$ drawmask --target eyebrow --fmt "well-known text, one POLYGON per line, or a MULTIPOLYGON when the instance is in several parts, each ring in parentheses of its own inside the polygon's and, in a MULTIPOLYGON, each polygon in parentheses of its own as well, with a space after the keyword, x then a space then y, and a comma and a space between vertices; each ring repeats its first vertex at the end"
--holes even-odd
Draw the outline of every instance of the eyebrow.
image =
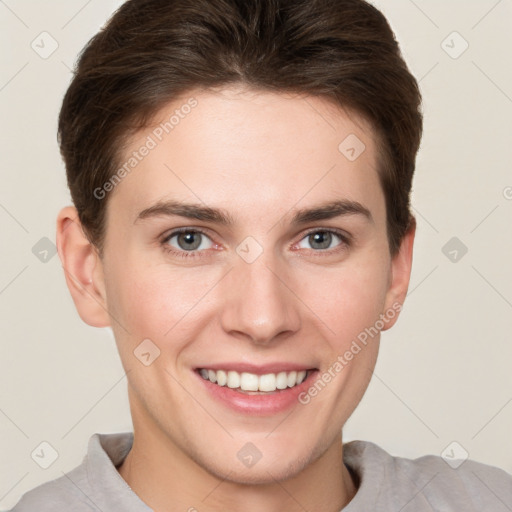
MULTIPOLYGON (((178 216, 196 220, 214 223, 229 227, 235 225, 235 220, 230 213, 223 209, 204 206, 200 204, 188 203, 172 200, 158 202, 154 205, 143 210, 138 214, 134 222, 154 217, 165 216, 178 216)), ((335 200, 312 207, 297 210, 291 220, 291 225, 296 226, 316 221, 332 219, 340 216, 355 215, 360 215, 372 222, 374 221, 370 211, 359 202, 350 200, 342 199, 344 200, 335 200)))

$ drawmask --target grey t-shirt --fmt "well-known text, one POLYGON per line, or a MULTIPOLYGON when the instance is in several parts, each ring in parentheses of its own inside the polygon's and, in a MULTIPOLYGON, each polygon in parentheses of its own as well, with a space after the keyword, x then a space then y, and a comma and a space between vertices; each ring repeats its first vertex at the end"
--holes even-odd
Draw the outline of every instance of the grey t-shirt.
MULTIPOLYGON (((498 468, 469 460, 464 461, 457 469, 453 469, 439 456, 427 455, 414 460, 391 455, 374 443, 363 441, 352 441, 344 445, 344 462, 359 479, 358 492, 342 512, 483 512, 512 512, 512 475, 498 468)), ((133 432, 111 434, 93 434, 89 441, 87 454, 80 465, 62 476, 39 486, 25 493, 11 512, 50 512, 62 511, 85 512, 152 512, 150 508, 135 494, 116 469, 129 452, 133 442, 133 432)))

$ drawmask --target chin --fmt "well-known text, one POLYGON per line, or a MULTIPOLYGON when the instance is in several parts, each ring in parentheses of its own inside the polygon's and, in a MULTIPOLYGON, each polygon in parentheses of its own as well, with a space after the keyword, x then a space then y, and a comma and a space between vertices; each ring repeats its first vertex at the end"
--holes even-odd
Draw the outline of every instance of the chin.
MULTIPOLYGON (((272 452, 272 458, 267 458, 263 456, 249 467, 244 467, 238 458, 236 452, 231 455, 220 460, 212 458, 206 458, 202 456, 193 456, 194 461, 206 471, 219 480, 226 481, 236 484, 243 485, 261 485, 274 484, 279 481, 284 481, 295 477, 307 467, 315 460, 323 454, 321 453, 298 454, 292 450, 285 454, 272 452)), ((229 453, 228 449, 223 453, 229 453)))
POLYGON ((296 460, 282 461, 277 465, 273 462, 264 464, 261 459, 255 466, 246 469, 232 468, 227 467, 222 468, 222 474, 216 474, 217 477, 235 484, 244 485, 266 485, 275 484, 276 482, 285 481, 298 475, 308 464, 308 460, 296 460))

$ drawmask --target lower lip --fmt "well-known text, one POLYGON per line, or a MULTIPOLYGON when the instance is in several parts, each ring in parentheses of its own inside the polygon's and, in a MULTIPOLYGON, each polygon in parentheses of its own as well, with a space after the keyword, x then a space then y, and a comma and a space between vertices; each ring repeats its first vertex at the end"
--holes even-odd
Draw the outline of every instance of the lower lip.
POLYGON ((236 412, 248 415, 273 415, 284 411, 299 403, 298 397, 303 392, 311 385, 318 371, 310 371, 306 379, 300 384, 291 388, 260 394, 245 394, 228 387, 215 384, 210 381, 203 378, 198 372, 194 372, 200 380, 207 391, 216 399, 236 412))

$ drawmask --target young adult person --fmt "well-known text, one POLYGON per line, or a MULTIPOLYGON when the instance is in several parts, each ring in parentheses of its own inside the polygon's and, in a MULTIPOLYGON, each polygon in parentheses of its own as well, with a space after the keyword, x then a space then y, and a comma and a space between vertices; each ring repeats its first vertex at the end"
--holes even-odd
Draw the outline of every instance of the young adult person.
POLYGON ((59 138, 74 206, 63 207, 57 219, 58 249, 69 290, 82 320, 93 327, 112 327, 127 380, 134 433, 93 434, 83 463, 72 471, 23 495, 14 512, 57 510, 90 511, 323 511, 503 511, 512 509, 512 475, 469 459, 455 469, 435 455, 412 460, 393 456, 371 442, 342 443, 342 428, 366 391, 378 355, 380 333, 396 323, 409 285, 415 227, 408 200, 422 131, 421 97, 416 81, 407 68, 388 22, 377 9, 362 0, 132 0, 125 3, 84 49, 63 103, 59 121, 59 138))

